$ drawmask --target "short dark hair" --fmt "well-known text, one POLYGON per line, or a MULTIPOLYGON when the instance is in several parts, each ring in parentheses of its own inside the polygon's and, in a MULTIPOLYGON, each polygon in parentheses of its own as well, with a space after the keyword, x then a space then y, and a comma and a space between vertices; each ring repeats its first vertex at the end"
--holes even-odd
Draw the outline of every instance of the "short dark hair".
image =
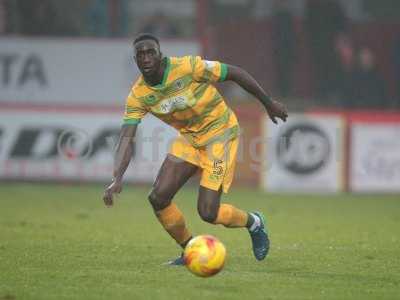
POLYGON ((134 45, 139 42, 145 40, 151 40, 155 41, 159 46, 159 41, 157 37, 149 33, 140 33, 134 40, 133 45, 134 45))

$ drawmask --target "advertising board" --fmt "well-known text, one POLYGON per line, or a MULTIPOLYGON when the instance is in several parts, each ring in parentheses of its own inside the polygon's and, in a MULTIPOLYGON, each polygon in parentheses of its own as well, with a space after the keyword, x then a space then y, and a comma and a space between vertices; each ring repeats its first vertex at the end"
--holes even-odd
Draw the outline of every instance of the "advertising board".
POLYGON ((265 190, 277 192, 284 191, 307 192, 337 192, 343 190, 343 178, 345 162, 343 155, 344 136, 343 123, 342 117, 332 116, 291 115, 287 123, 276 125, 269 120, 265 120, 264 124, 265 128, 265 164, 263 169, 262 184, 265 190))

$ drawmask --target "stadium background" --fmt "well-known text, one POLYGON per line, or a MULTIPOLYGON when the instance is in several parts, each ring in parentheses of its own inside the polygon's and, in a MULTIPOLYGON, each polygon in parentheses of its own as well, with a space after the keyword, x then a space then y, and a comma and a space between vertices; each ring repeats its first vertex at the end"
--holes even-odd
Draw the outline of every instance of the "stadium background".
POLYGON ((220 299, 251 297, 255 299, 347 299, 395 299, 399 292, 400 280, 398 256, 399 243, 400 143, 400 2, 395 0, 231 0, 84 0, 0 0, 0 218, 0 299, 37 298, 66 298, 202 299, 209 296, 220 299), (157 265, 177 251, 156 223, 144 199, 175 133, 153 118, 147 116, 141 127, 133 161, 126 175, 127 188, 114 212, 108 214, 102 210, 101 197, 104 185, 111 177, 113 148, 120 128, 125 98, 138 71, 133 61, 131 44, 134 36, 143 31, 159 35, 164 55, 196 54, 246 68, 277 99, 288 105, 290 121, 277 127, 269 122, 257 101, 232 83, 218 85, 237 114, 242 128, 242 140, 231 201, 249 209, 259 207, 271 217, 275 245, 265 270, 253 265, 242 242, 243 236, 201 224, 195 212, 196 178, 177 198, 195 229, 221 236, 232 256, 227 269, 215 283, 217 288, 188 279, 179 273, 167 274, 157 265), (256 277, 263 278, 269 287, 261 289, 251 281, 256 277), (106 267, 99 269, 90 252, 106 267), (107 257, 107 253, 118 254, 121 259, 107 257))

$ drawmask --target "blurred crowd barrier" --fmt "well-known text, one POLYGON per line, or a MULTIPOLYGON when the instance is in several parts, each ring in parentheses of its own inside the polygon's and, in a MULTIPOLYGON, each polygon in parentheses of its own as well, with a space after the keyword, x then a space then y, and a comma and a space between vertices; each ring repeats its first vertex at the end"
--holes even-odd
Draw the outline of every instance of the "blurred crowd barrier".
POLYGON ((345 1, 330 0, 322 1, 317 0, 295 1, 261 1, 257 6, 241 0, 241 5, 232 5, 227 9, 226 5, 215 5, 207 8, 212 10, 213 22, 204 21, 207 49, 206 55, 249 68, 275 96, 287 99, 295 107, 303 108, 316 107, 338 107, 350 109, 400 109, 400 1, 359 1, 355 0, 345 1), (298 104, 298 98, 305 99, 305 103, 298 104))
MULTIPOLYGON (((274 127, 268 122, 259 105, 236 85, 227 83, 219 85, 229 104, 235 106, 243 130, 241 148, 238 160, 237 182, 245 185, 260 186, 270 191, 312 191, 337 192, 398 191, 400 184, 400 125, 400 1, 341 0, 154 0, 150 1, 128 0, 74 0, 68 1, 46 0, 0 0, 0 175, 1 179, 103 181, 110 177, 112 166, 112 154, 120 126, 125 99, 133 82, 139 74, 133 59, 132 37, 142 30, 160 36, 162 52, 166 55, 176 56, 192 54, 241 66, 255 76, 272 95, 287 104, 291 113, 290 121, 284 126, 274 127)), ((140 128, 141 139, 136 148, 135 160, 136 168, 128 170, 127 179, 132 182, 151 182, 167 151, 170 142, 177 134, 149 116, 140 128)))
MULTIPOLYGON (((293 107, 301 109, 319 107, 399 109, 400 105, 400 2, 391 0, 374 1, 370 0, 239 0, 232 1, 218 0, 153 0, 149 1, 129 0, 73 0, 69 1, 47 0, 0 0, 0 35, 8 37, 74 37, 131 38, 140 32, 151 32, 164 40, 190 39, 199 42, 200 52, 209 59, 216 59, 242 66, 252 73, 273 95, 284 99, 293 107)), ((232 99, 248 98, 232 86, 222 87, 232 99)), ((2 67, 8 71, 9 57, 1 56, 2 67)), ((67 47, 67 42, 59 40, 60 46, 67 47)), ((8 40, 3 40, 2 49, 8 40)), ((126 66, 132 68, 131 64, 127 61, 126 66)), ((7 77, 2 81, 9 83, 7 77)), ((126 52, 130 48, 126 43, 126 52)), ((71 54, 66 60, 72 60, 71 54)))

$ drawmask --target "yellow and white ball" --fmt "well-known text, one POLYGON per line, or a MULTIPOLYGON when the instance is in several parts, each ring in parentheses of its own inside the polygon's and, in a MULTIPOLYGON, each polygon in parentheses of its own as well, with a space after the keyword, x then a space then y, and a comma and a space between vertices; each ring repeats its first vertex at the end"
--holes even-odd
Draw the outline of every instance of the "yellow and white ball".
POLYGON ((218 239, 213 236, 209 235, 199 235, 191 240, 187 245, 184 251, 184 258, 186 267, 194 274, 201 277, 209 277, 214 275, 221 271, 224 265, 226 256, 226 250, 224 245, 218 239))

